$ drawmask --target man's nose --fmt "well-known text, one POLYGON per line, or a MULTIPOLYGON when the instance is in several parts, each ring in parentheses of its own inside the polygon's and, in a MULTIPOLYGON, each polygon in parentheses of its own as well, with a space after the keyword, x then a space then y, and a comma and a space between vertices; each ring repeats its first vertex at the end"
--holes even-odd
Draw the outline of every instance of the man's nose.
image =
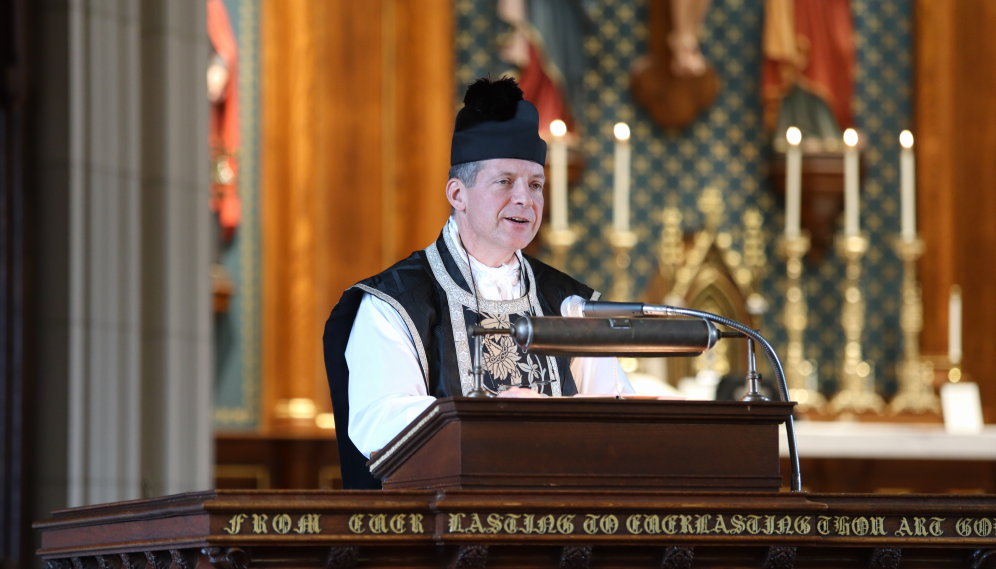
POLYGON ((521 205, 525 207, 532 207, 533 203, 533 199, 530 193, 526 182, 522 180, 516 180, 516 181, 513 187, 512 198, 512 204, 521 205))

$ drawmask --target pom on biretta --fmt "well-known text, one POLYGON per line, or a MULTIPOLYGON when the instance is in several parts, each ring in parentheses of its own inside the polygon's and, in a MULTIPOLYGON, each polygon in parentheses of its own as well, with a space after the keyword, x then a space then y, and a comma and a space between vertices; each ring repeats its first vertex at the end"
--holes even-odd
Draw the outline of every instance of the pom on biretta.
POLYGON ((529 160, 545 166, 547 145, 538 134, 539 126, 538 110, 531 103, 523 99, 523 94, 514 79, 507 77, 492 81, 490 77, 478 79, 468 87, 464 100, 464 106, 457 114, 451 150, 451 166, 483 160, 507 158, 529 160))

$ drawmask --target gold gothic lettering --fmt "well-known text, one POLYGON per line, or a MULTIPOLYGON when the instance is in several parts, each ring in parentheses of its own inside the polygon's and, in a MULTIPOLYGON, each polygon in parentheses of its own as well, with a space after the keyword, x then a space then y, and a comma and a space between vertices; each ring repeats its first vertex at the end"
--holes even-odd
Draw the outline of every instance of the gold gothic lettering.
POLYGON ((258 534, 266 534, 267 530, 266 521, 268 520, 268 516, 265 514, 252 514, 253 528, 253 533, 258 534))
POLYGON ((818 533, 821 535, 829 535, 830 531, 830 524, 831 518, 827 516, 818 516, 816 525, 818 533))
POLYGON ((232 534, 236 534, 240 532, 242 522, 249 517, 245 514, 238 514, 229 519, 229 527, 223 528, 227 533, 232 534))
POLYGON ((930 526, 929 530, 932 536, 938 537, 942 536, 944 532, 941 523, 947 518, 932 517, 930 526))
POLYGON ((275 515, 272 521, 272 527, 277 534, 287 534, 291 529, 292 525, 290 516, 286 514, 275 515))
POLYGON ((908 536, 912 536, 913 533, 906 518, 904 516, 901 520, 899 529, 896 531, 895 535, 901 537, 908 536))
POLYGON ((298 526, 295 530, 296 533, 301 534, 321 534, 321 528, 319 522, 320 514, 303 514, 298 521, 298 526))
POLYGON ((871 535, 876 536, 885 536, 886 532, 884 526, 884 517, 870 517, 871 523, 871 535))

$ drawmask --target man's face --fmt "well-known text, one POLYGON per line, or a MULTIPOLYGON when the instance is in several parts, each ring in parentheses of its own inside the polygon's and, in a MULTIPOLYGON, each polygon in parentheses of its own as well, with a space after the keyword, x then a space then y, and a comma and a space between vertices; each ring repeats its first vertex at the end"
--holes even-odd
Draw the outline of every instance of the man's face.
POLYGON ((535 162, 516 159, 496 159, 486 161, 473 186, 456 192, 446 191, 455 209, 464 211, 473 236, 469 236, 475 243, 475 249, 484 248, 491 251, 511 253, 528 245, 536 235, 541 223, 544 204, 543 191, 545 180, 543 167, 535 162))

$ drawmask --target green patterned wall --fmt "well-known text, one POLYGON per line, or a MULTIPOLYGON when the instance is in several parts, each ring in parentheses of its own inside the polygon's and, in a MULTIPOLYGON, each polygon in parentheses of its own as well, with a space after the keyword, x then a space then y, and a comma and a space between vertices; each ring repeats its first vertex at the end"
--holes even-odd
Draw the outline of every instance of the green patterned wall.
MULTIPOLYGON (((632 128, 633 184, 632 229, 640 236, 630 269, 640 291, 656 267, 651 248, 659 238, 661 227, 660 211, 666 204, 682 208, 686 230, 703 226, 695 201, 705 187, 715 187, 723 193, 727 213, 722 228, 733 236, 735 250, 742 242, 740 212, 753 205, 764 214, 771 267, 761 287, 771 306, 764 320, 764 329, 777 348, 783 351, 786 337, 779 318, 785 289, 784 264, 774 252, 774 240, 783 228, 783 208, 766 181, 767 150, 759 92, 764 0, 714 0, 705 25, 701 49, 720 75, 723 87, 715 103, 692 126, 680 131, 661 130, 632 99, 628 89, 630 64, 647 50, 647 0, 590 0, 593 28, 585 43, 587 61, 584 85, 586 106, 579 111, 587 168, 579 187, 571 189, 570 217, 583 228, 569 258, 569 272, 603 292, 612 285, 612 252, 601 231, 611 223, 612 161, 612 125, 623 120, 632 128)), ((889 242, 899 230, 898 132, 910 127, 911 45, 911 0, 852 0, 857 60, 854 108, 857 128, 868 140, 861 220, 871 239, 863 281, 867 302, 864 357, 874 363, 881 392, 895 391, 895 365, 902 351, 899 321, 901 266, 889 242)), ((843 262, 832 250, 818 266, 807 264, 803 280, 808 296, 810 325, 805 338, 807 357, 818 361, 821 389, 833 392, 844 343, 840 321, 843 262)), ((455 42, 459 96, 467 83, 489 72, 498 76, 509 68, 496 57, 498 36, 505 28, 496 18, 496 0, 456 0, 455 42)))

